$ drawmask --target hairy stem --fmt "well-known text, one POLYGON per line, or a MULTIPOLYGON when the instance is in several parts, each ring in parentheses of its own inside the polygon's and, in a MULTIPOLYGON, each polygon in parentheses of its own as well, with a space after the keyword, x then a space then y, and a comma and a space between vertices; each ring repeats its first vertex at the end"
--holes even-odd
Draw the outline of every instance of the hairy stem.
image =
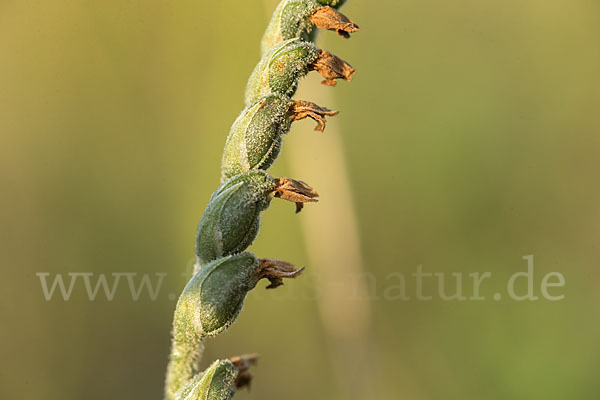
POLYGON ((199 370, 199 362, 204 350, 204 338, 189 332, 185 332, 186 328, 185 324, 176 322, 173 334, 170 362, 168 363, 164 400, 175 400, 177 394, 199 370))

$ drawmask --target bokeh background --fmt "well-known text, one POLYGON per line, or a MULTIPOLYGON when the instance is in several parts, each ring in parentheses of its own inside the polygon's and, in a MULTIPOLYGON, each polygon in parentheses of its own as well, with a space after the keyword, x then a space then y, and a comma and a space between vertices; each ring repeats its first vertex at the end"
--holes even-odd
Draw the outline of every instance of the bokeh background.
MULTIPOLYGON (((255 351, 262 355, 251 391, 235 395, 241 399, 594 399, 600 390, 599 238, 600 98, 600 3, 594 0, 442 0, 355 1, 342 10, 363 28, 348 41, 328 32, 320 34, 318 44, 351 62, 358 70, 353 81, 333 89, 319 85, 315 76, 306 79, 298 96, 341 111, 323 135, 312 132, 313 122, 296 123, 272 174, 294 176, 315 185, 323 199, 295 216, 291 204, 276 201, 264 216, 261 234, 251 250, 258 255, 284 259, 308 267, 304 276, 275 291, 265 291, 262 284, 251 294, 237 323, 225 334, 208 342, 204 361, 255 351), (481 287, 486 301, 391 300, 392 273, 411 275, 419 264, 427 272, 492 272, 492 278, 481 287), (535 292, 546 273, 556 271, 565 275, 564 301, 493 301, 492 293, 505 293, 508 276, 527 268, 522 256, 535 255, 535 292)), ((192 262, 195 229, 208 199, 218 183, 221 150, 230 125, 242 108, 244 84, 258 58, 259 41, 276 1, 179 1, 1 0, 0 5, 0 199, 2 274, 0 281, 0 399, 161 399, 174 301, 167 295, 181 292, 192 262), (44 299, 37 273, 168 273, 155 302, 145 293, 135 302, 123 283, 111 302, 101 295, 89 302, 82 283, 76 284, 70 301, 44 299)), ((407 295, 414 294, 414 282, 407 281, 407 295)), ((425 293, 435 294, 435 285, 426 285, 425 293)))

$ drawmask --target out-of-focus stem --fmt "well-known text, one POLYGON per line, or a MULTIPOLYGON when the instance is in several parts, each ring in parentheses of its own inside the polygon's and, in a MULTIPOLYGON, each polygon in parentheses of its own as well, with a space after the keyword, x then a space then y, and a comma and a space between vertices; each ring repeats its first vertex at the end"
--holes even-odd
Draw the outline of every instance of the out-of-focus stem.
MULTIPOLYGON (((327 200, 322 201, 319 207, 304 215, 302 219, 302 231, 312 269, 320 274, 320 283, 328 285, 321 288, 318 306, 323 325, 327 333, 331 359, 341 398, 348 399, 378 398, 376 388, 369 384, 369 373, 374 374, 372 345, 369 339, 369 330, 371 315, 367 288, 361 276, 364 272, 360 237, 346 160, 343 150, 342 135, 337 125, 333 122, 325 135, 318 135, 318 146, 306 139, 309 132, 288 137, 286 151, 292 175, 300 172, 321 184, 316 186, 324 188, 321 193, 327 200), (321 237, 328 237, 324 242, 321 237)), ((323 104, 334 106, 333 96, 313 81, 307 79, 300 91, 303 95, 318 99, 323 104)), ((279 0, 264 0, 265 9, 268 16, 279 0)), ((295 130, 310 131, 309 126, 296 124, 295 130)))
MULTIPOLYGON (((304 175, 320 183, 322 199, 319 207, 301 217, 303 237, 306 244, 311 271, 318 271, 322 285, 318 305, 321 319, 328 336, 328 346, 341 394, 340 398, 349 399, 377 398, 372 387, 367 390, 369 373, 373 372, 372 345, 368 335, 371 315, 367 288, 361 276, 364 271, 359 230, 342 142, 342 134, 334 121, 328 127, 326 134, 318 136, 318 147, 307 138, 308 132, 295 135, 303 140, 295 140, 291 135, 288 139, 287 154, 290 161, 291 175, 301 170, 304 175), (324 242, 321 237, 328 237, 324 242)), ((303 93, 319 99, 325 104, 331 105, 335 101, 314 81, 309 81, 302 89, 303 93)), ((310 126, 297 125, 295 129, 310 131, 310 126)))

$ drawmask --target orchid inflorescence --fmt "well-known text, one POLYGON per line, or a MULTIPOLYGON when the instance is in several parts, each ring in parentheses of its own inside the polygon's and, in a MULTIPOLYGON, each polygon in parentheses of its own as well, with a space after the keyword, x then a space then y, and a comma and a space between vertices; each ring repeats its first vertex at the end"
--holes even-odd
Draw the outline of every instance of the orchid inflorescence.
POLYGON ((199 362, 203 351, 205 338, 218 335, 232 325, 241 310, 247 293, 263 278, 270 282, 268 289, 283 285, 283 279, 296 277, 303 271, 284 261, 257 257, 246 251, 258 234, 261 213, 268 208, 274 197, 295 203, 297 212, 301 211, 305 202, 317 202, 318 193, 305 182, 288 178, 274 178, 266 172, 279 155, 283 136, 288 133, 294 121, 310 118, 316 121, 316 130, 323 132, 326 125, 326 117, 339 113, 304 100, 292 100, 300 79, 313 70, 321 74, 325 85, 335 86, 337 78, 350 81, 355 69, 340 58, 314 45, 315 28, 332 30, 345 38, 359 30, 358 26, 337 10, 346 0, 283 0, 276 9, 261 42, 262 57, 249 79, 245 95, 246 107, 234 122, 227 138, 222 160, 221 185, 212 195, 198 226, 194 274, 184 289, 176 306, 172 336, 172 345, 165 386, 165 400, 229 400, 236 389, 248 385, 251 379, 248 369, 258 358, 254 355, 216 361, 204 371, 199 371, 199 362))

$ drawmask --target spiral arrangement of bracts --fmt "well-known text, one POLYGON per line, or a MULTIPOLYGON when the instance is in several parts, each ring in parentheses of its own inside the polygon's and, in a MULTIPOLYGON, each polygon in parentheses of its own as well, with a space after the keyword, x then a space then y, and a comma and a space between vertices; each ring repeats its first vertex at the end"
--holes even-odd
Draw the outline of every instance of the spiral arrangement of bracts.
POLYGON ((257 360, 254 355, 216 361, 204 371, 198 371, 205 338, 220 334, 232 324, 241 310, 247 293, 262 279, 270 280, 269 289, 283 284, 283 278, 295 278, 303 271, 286 262, 257 257, 246 251, 258 234, 261 213, 268 208, 273 197, 294 202, 298 213, 305 202, 317 202, 318 193, 303 181, 287 178, 274 178, 266 172, 279 155, 283 136, 288 133, 293 122, 309 117, 317 122, 316 130, 324 131, 327 117, 338 114, 308 101, 292 100, 300 79, 311 71, 316 71, 324 77, 324 85, 335 86, 337 79, 350 80, 354 70, 347 62, 313 44, 316 28, 335 31, 345 39, 359 27, 337 10, 346 0, 283 0, 276 9, 262 40, 261 46, 262 58, 250 77, 245 94, 246 107, 233 123, 226 141, 222 162, 221 185, 211 197, 198 227, 196 245, 197 261, 193 276, 184 289, 177 303, 173 324, 172 345, 165 386, 165 400, 230 399, 236 389, 249 384, 251 377, 247 369, 257 360))

